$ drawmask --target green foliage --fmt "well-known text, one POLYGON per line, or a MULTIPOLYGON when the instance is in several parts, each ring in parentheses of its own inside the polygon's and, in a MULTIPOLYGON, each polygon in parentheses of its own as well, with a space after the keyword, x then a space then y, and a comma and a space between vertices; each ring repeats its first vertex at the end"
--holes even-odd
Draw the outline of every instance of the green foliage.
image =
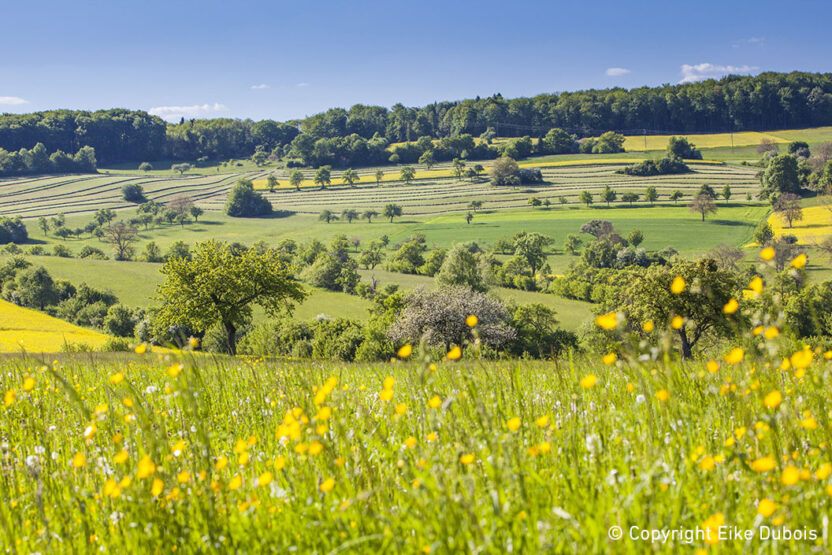
POLYGON ((254 217, 272 214, 272 204, 260 194, 254 190, 253 183, 247 179, 240 179, 231 189, 227 198, 225 209, 226 214, 233 217, 254 217))
POLYGON ((160 270, 166 279, 158 288, 158 297, 162 304, 158 314, 159 323, 166 326, 187 326, 202 332, 218 322, 225 330, 230 354, 234 354, 237 328, 249 322, 254 304, 261 306, 267 313, 273 315, 291 308, 291 301, 303 301, 305 294, 301 286, 291 278, 277 251, 270 250, 260 254, 253 248, 242 252, 234 252, 228 245, 212 241, 197 244, 191 260, 177 257, 169 259, 160 270))
POLYGON ((702 155, 700 151, 696 149, 694 144, 690 143, 685 137, 679 137, 673 136, 668 140, 667 150, 668 158, 691 159, 702 159, 702 155))
POLYGON ((126 184, 122 189, 122 193, 124 200, 138 204, 146 202, 146 200, 142 186, 137 184, 126 184))
POLYGON ((28 232, 26 227, 21 218, 18 216, 12 219, 8 217, 0 217, 0 244, 11 243, 25 243, 28 238, 28 232))
POLYGON ((800 194, 801 185, 798 173, 797 159, 793 156, 787 154, 775 156, 769 161, 768 165, 763 174, 763 192, 764 196, 769 196, 784 193, 800 194))
POLYGON ((513 158, 507 156, 503 156, 494 161, 491 170, 491 181, 493 185, 500 186, 515 186, 520 184, 519 167, 513 158))
POLYGON ((442 287, 465 286, 474 291, 481 292, 487 291, 488 287, 486 271, 487 267, 478 255, 473 253, 462 244, 454 244, 446 255, 436 276, 437 281, 442 287))

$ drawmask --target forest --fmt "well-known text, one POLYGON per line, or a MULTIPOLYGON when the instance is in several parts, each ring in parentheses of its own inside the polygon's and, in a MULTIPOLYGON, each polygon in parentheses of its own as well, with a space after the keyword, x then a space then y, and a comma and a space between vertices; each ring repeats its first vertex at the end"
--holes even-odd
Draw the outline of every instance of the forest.
MULTIPOLYGON (((120 109, 89 111, 55 110, 25 114, 3 114, 0 118, 0 148, 10 151, 33 148, 39 141, 50 151, 76 152, 84 146, 93 147, 100 164, 133 163, 161 160, 221 160, 252 156, 255 152, 307 161, 302 154, 322 150, 313 159, 338 164, 325 155, 334 142, 354 153, 349 162, 361 162, 361 152, 368 149, 372 153, 389 144, 427 137, 437 139, 469 135, 476 137, 543 137, 550 129, 558 128, 578 137, 594 137, 610 130, 628 133, 695 133, 815 127, 832 124, 832 73, 782 73, 765 72, 756 76, 728 76, 718 80, 626 90, 622 88, 543 94, 529 98, 504 99, 499 93, 489 97, 439 102, 422 107, 353 105, 350 109, 334 108, 301 120, 283 122, 230 119, 199 119, 170 124, 143 111, 120 109)), ((366 163, 379 162, 368 153, 366 163)))

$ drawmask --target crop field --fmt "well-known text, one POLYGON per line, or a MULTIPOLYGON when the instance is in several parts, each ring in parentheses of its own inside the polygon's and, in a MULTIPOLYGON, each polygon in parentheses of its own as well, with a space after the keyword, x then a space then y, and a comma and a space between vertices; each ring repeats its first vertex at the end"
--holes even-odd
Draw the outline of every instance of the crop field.
POLYGON ((788 223, 780 215, 773 213, 767 218, 776 236, 791 235, 797 237, 799 244, 810 245, 818 244, 824 239, 832 234, 832 205, 816 205, 803 207, 803 219, 793 223, 792 228, 788 227, 788 223))
POLYGON ((21 307, 0 299, 0 353, 20 353, 24 351, 32 353, 53 353, 60 352, 65 344, 84 345, 94 349, 99 348, 110 338, 105 334, 79 327, 37 311, 21 307))
POLYGON ((293 552, 401 552, 405 553, 506 552, 643 552, 647 543, 616 540, 615 529, 688 529, 692 535, 675 537, 663 546, 668 552, 693 549, 759 550, 761 541, 722 537, 718 527, 799 531, 803 535, 769 539, 777 549, 830 548, 824 525, 832 497, 828 383, 832 369, 832 352, 791 351, 777 339, 769 339, 770 358, 759 358, 736 347, 719 360, 682 364, 631 354, 561 363, 477 361, 475 347, 465 347, 465 361, 431 360, 413 352, 412 361, 374 365, 210 359, 183 354, 114 356, 97 362, 63 356, 49 363, 24 358, 0 362, 0 387, 4 393, 0 433, 7 443, 0 492, 0 542, 18 552, 75 553, 93 551, 145 552, 163 544, 168 552, 260 552, 278 547, 293 552))
MULTIPOLYGON (((664 198, 674 190, 679 189, 689 197, 705 182, 719 190, 728 183, 737 198, 756 192, 759 185, 753 168, 704 163, 692 163, 693 174, 642 178, 615 174, 616 170, 627 164, 619 159, 599 160, 587 159, 522 164, 541 168, 546 184, 513 188, 496 188, 484 180, 473 183, 452 178, 449 168, 422 172, 425 177, 406 185, 398 179, 398 172, 388 174, 391 181, 378 186, 375 182, 348 187, 340 183, 336 173, 332 186, 325 191, 310 187, 297 191, 286 185, 274 193, 265 193, 277 209, 316 215, 321 209, 378 208, 390 202, 402 205, 406 214, 414 215, 466 210, 470 200, 480 199, 490 208, 513 208, 524 206, 532 195, 555 202, 563 195, 569 203, 577 203, 580 192, 586 189, 595 194, 607 184, 621 192, 632 190, 642 194, 646 185, 655 185, 664 198)), ((189 195, 203 208, 221 210, 230 187, 242 176, 258 180, 265 172, 232 175, 168 177, 85 175, 0 180, 0 215, 20 215, 26 219, 63 213, 67 215, 92 212, 101 208, 125 209, 136 206, 122 199, 121 188, 127 184, 141 184, 148 199, 164 202, 179 194, 189 195)))

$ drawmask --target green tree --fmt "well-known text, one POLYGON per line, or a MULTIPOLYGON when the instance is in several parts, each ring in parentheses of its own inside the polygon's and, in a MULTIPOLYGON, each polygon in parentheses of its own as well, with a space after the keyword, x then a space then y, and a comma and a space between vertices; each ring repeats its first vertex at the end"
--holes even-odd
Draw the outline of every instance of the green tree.
POLYGON ((238 180, 236 184, 231 188, 227 198, 225 208, 226 214, 232 217, 254 217, 271 214, 272 212, 272 206, 270 202, 259 193, 254 190, 253 184, 250 180, 242 178, 238 180))
POLYGON ((479 209, 481 209, 483 205, 483 201, 481 200, 473 200, 469 202, 468 208, 471 210, 476 213, 479 209))
POLYGON ((17 276, 16 281, 16 287, 15 291, 22 305, 43 310, 46 306, 54 304, 58 302, 58 291, 52 278, 44 267, 41 266, 33 268, 28 268, 17 276))
POLYGON ((684 197, 684 193, 682 191, 676 190, 671 193, 671 194, 669 198, 677 205, 678 201, 684 197))
POLYGON ((198 222, 198 218, 204 213, 203 209, 197 206, 191 206, 189 210, 189 211, 195 222, 198 222))
POLYGON ((384 175, 384 171, 380 169, 375 172, 375 177, 377 185, 381 185, 384 175))
POLYGON ((318 168, 316 172, 313 180, 315 184, 319 185, 322 190, 326 188, 331 182, 331 167, 327 165, 318 168))
POLYGON ((774 156, 770 161, 762 176, 763 182, 763 191, 764 195, 769 196, 781 193, 791 193, 799 195, 801 186, 799 177, 797 159, 791 155, 786 154, 782 155, 774 156))
POLYGON ((299 170, 294 170, 290 175, 290 182, 291 186, 295 187, 297 191, 300 191, 300 187, 302 182, 304 178, 303 173, 299 170))
POLYGON ((258 150, 252 154, 251 159, 257 167, 263 166, 267 162, 268 158, 268 154, 262 150, 258 150))
POLYGON ((708 259, 697 261, 678 261, 671 266, 653 265, 648 268, 632 270, 628 278, 622 281, 623 286, 618 293, 615 304, 627 314, 628 321, 637 327, 650 320, 659 324, 669 323, 676 315, 685 318, 682 327, 672 333, 678 337, 680 352, 683 358, 690 358, 696 345, 705 337, 730 337, 734 332, 735 315, 725 315, 723 308, 731 298, 735 298, 740 292, 740 284, 734 273, 719 269, 715 261, 708 259), (676 276, 681 276, 689 285, 694 283, 697 287, 687 287, 679 294, 671 293, 670 286, 676 276))
POLYGON ((179 172, 181 177, 185 173, 191 169, 191 165, 188 163, 179 163, 171 165, 171 170, 175 172, 179 172))
POLYGON ((157 321, 163 326, 186 326, 197 331, 204 331, 218 323, 225 332, 227 352, 232 355, 236 354, 236 342, 237 328, 250 322, 253 305, 260 305, 268 315, 275 317, 283 311, 291 310, 292 302, 300 302, 306 297, 302 287, 292 276, 276 250, 270 249, 260 253, 256 248, 237 252, 228 245, 211 240, 197 244, 192 259, 177 257, 169 259, 161 269, 165 281, 157 288, 157 298, 161 303, 157 321))
POLYGON ((115 304, 108 308, 106 316, 103 321, 103 328, 109 334, 118 337, 132 337, 134 334, 135 323, 132 313, 130 309, 120 304, 115 304))
POLYGON ((433 150, 427 150, 419 157, 418 163, 426 166, 429 171, 436 162, 434 156, 433 150))
POLYGON ((409 184, 411 180, 415 178, 416 173, 414 168, 410 166, 403 166, 400 171, 400 176, 401 180, 405 181, 406 184, 409 184))
POLYGON ((522 232, 515 235, 514 240, 515 255, 522 257, 530 267, 532 276, 536 275, 538 271, 546 262, 545 248, 553 242, 552 237, 535 232, 522 232))
POLYGON ((347 220, 349 224, 360 216, 357 211, 353 209, 344 209, 341 214, 341 218, 347 220))
POLYGON ((659 197, 656 186, 648 186, 645 191, 645 198, 652 206, 657 199, 659 197))
POLYGON ((279 184, 278 180, 274 174, 270 173, 267 178, 267 187, 269 191, 273 193, 278 186, 279 184))
POLYGON ((644 237, 643 233, 639 229, 634 229, 630 231, 627 237, 627 241, 634 247, 638 247, 643 241, 644 237))
POLYGON ((568 253, 573 255, 577 255, 582 245, 582 241, 579 235, 573 234, 569 234, 566 238, 564 245, 564 250, 568 253))
POLYGON ((538 207, 542 205, 542 201, 536 197, 533 196, 529 198, 527 203, 531 206, 534 207, 538 207))
POLYGON ((617 193, 607 184, 601 194, 602 200, 606 202, 609 206, 611 202, 617 201, 617 193))
POLYGON ((722 194, 723 198, 727 201, 729 201, 732 195, 732 191, 730 185, 726 184, 722 190, 722 194))
POLYGON ((383 216, 389 219, 392 224, 394 217, 402 216, 403 212, 402 207, 396 204, 391 204, 386 205, 383 212, 383 216))
POLYGON ((369 210, 364 211, 361 217, 367 220, 369 222, 367 223, 372 223, 373 218, 378 216, 379 215, 377 211, 372 209, 367 209, 369 210))
POLYGON ((639 194, 632 192, 627 192, 622 195, 622 201, 626 203, 630 206, 635 202, 639 201, 639 194))
POLYGON ((562 129, 554 128, 549 130, 545 137, 541 139, 546 153, 551 154, 565 154, 577 151, 577 142, 575 138, 562 129))
POLYGON ((350 168, 346 170, 342 173, 342 181, 351 187, 355 186, 353 185, 360 180, 360 176, 356 170, 350 168))
POLYGON ((593 204, 593 199, 592 195, 589 191, 585 190, 581 192, 580 197, 580 202, 584 204, 588 207, 593 204))
POLYGON ((465 172, 466 165, 464 161, 458 158, 454 158, 452 163, 454 171, 458 180, 461 180, 465 172))
POLYGON ((514 344, 515 348, 515 354, 520 355, 526 353, 541 358, 548 356, 554 358, 561 354, 565 349, 577 347, 577 339, 574 334, 558 329, 558 322, 555 310, 541 303, 534 303, 519 306, 514 310, 512 325, 517 331, 517 340, 514 344))
POLYGON ((333 213, 327 209, 325 209, 320 212, 318 220, 324 221, 328 224, 334 220, 338 220, 338 216, 333 213))
POLYGON ((461 244, 454 244, 447 253, 436 277, 438 283, 444 286, 453 286, 464 285, 470 287, 473 291, 483 292, 488 289, 487 283, 479 257, 461 244))
POLYGON ((140 258, 144 261, 154 263, 163 262, 163 257, 161 253, 161 250, 155 241, 149 241, 145 246, 144 250, 140 258))
POLYGON ((371 270, 383 261, 384 255, 381 244, 373 241, 366 250, 362 252, 359 258, 359 264, 363 265, 366 269, 371 270))
POLYGON ((768 222, 764 220, 757 227, 754 232, 753 236, 754 240, 758 245, 763 246, 768 244, 774 237, 774 232, 771 226, 768 222))
POLYGON ((496 159, 491 169, 491 180, 494 185, 499 186, 516 186, 520 184, 519 167, 516 161, 512 157, 503 156, 496 159))
POLYGON ((470 224, 474 217, 474 215, 473 213, 469 211, 466 215, 466 224, 470 224))
POLYGON ((45 235, 49 235, 48 234, 50 227, 49 221, 43 216, 38 217, 38 225, 45 235))
POLYGON ((142 162, 138 167, 139 170, 147 173, 153 170, 153 167, 151 163, 147 162, 142 162))

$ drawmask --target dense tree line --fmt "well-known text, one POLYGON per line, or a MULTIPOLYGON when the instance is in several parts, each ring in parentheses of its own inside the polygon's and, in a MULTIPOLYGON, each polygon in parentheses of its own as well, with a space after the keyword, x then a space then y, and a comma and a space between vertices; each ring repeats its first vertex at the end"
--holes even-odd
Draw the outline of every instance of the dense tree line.
MULTIPOLYGON (((93 147, 102 163, 139 162, 166 159, 196 161, 202 158, 217 160, 250 156, 257 152, 277 157, 291 155, 313 165, 329 164, 341 166, 387 162, 386 146, 395 143, 466 136, 488 138, 498 136, 543 137, 554 127, 565 132, 550 136, 547 147, 553 152, 571 151, 575 144, 568 136, 589 137, 608 131, 689 133, 809 127, 832 124, 832 73, 768 73, 752 76, 729 76, 719 80, 626 90, 621 88, 544 94, 529 98, 506 99, 499 95, 411 108, 398 104, 389 109, 377 106, 356 105, 348 109, 335 108, 301 120, 285 122, 226 119, 194 120, 170 124, 145 112, 117 109, 92 112, 59 110, 20 115, 8 114, 0 115, 0 147, 12 152, 41 142, 51 151, 73 152, 85 145, 93 147)), ((458 157, 462 150, 456 145, 438 145, 439 159, 458 157)), ((492 152, 474 154, 467 148, 470 159, 484 159, 492 152)), ((410 163, 407 148, 398 153, 403 163, 410 163)), ((492 153, 518 157, 512 151, 492 153)), ((584 148, 594 151, 592 142, 584 148)))
POLYGON ((89 146, 82 146, 73 156, 61 150, 54 151, 50 155, 44 144, 39 142, 30 149, 23 148, 10 152, 0 147, 0 177, 7 177, 31 174, 56 173, 95 173, 97 169, 97 162, 95 149, 89 146))

